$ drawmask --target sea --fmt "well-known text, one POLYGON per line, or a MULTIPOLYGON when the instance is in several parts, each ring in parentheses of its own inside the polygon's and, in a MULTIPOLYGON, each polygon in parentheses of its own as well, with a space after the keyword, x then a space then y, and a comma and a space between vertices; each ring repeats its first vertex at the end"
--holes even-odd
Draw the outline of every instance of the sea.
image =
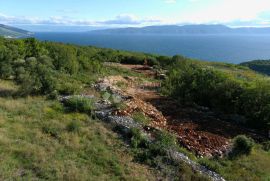
POLYGON ((270 59, 270 35, 177 35, 137 34, 122 34, 122 35, 82 33, 55 33, 51 32, 47 33, 41 32, 43 33, 35 33, 35 38, 42 40, 67 43, 88 46, 92 46, 139 52, 152 53, 162 55, 171 56, 179 54, 191 58, 209 61, 224 62, 237 64, 242 62, 261 59, 270 59))

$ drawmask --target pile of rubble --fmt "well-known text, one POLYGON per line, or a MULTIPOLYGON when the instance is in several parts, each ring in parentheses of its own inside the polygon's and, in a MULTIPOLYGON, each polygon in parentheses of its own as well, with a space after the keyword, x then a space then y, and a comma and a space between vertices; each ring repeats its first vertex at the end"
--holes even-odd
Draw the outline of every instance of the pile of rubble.
POLYGON ((177 139, 178 137, 179 142, 189 150, 191 151, 195 151, 196 155, 209 157, 216 156, 222 157, 222 156, 227 154, 229 149, 230 145, 227 139, 224 138, 224 137, 201 131, 196 130, 196 128, 191 128, 188 123, 186 123, 182 125, 170 125, 169 128, 175 132, 178 136, 177 139))
POLYGON ((157 128, 165 128, 167 124, 167 121, 160 111, 158 111, 155 107, 150 104, 139 99, 134 97, 133 97, 128 100, 124 102, 126 106, 127 107, 123 110, 119 110, 115 111, 114 115, 129 116, 133 116, 131 115, 135 112, 141 112, 145 115, 151 119, 151 123, 152 124, 148 125, 157 128))

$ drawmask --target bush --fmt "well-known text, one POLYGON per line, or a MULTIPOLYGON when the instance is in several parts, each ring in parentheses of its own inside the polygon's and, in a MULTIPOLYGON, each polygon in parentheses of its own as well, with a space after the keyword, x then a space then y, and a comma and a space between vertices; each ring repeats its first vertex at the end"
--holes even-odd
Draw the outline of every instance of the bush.
POLYGON ((270 141, 267 141, 263 143, 262 146, 263 150, 268 151, 270 151, 270 141))
POLYGON ((249 81, 235 77, 232 73, 217 70, 199 64, 193 61, 181 60, 177 57, 174 59, 179 59, 172 64, 167 74, 167 78, 163 83, 162 91, 164 95, 170 96, 178 100, 182 104, 196 104, 207 107, 218 112, 222 112, 228 114, 238 114, 244 116, 247 120, 244 124, 247 126, 261 130, 266 130, 270 119, 270 84, 268 79, 260 79, 249 81))
POLYGON ((243 155, 249 155, 251 152, 254 145, 254 141, 250 138, 249 138, 244 135, 240 135, 234 138, 233 147, 231 152, 231 156, 235 157, 243 155))
POLYGON ((147 141, 145 137, 146 136, 143 136, 140 130, 135 128, 132 128, 131 131, 131 146, 134 148, 145 147, 147 145, 147 141))
POLYGON ((65 101, 64 100, 64 105, 67 106, 70 111, 73 111, 85 113, 91 113, 91 115, 94 108, 94 101, 91 99, 80 96, 74 96, 70 98, 65 101))

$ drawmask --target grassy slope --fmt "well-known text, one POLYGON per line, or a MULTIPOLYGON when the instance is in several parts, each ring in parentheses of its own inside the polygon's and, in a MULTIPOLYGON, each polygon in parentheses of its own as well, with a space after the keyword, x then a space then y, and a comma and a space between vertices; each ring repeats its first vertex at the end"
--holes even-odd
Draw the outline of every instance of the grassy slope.
MULTIPOLYGON (((66 113, 58 102, 54 101, 49 101, 41 97, 32 97, 15 99, 4 97, 1 93, 0 104, 0 180, 4 180, 8 179, 15 180, 19 178, 23 178, 27 180, 104 180, 155 180, 154 174, 146 167, 132 162, 132 157, 126 149, 122 142, 118 139, 116 134, 111 131, 102 123, 91 119, 86 114, 72 113, 66 113), (71 132, 67 130, 67 125, 72 121, 77 121, 80 130, 71 132)), ((4 81, 0 81, 0 93, 6 92, 2 90, 8 90, 17 89, 11 83, 4 81)))
POLYGON ((201 158, 200 163, 205 165, 221 174, 225 179, 235 181, 262 181, 260 180, 266 181, 270 180, 270 152, 265 152, 267 151, 262 150, 260 145, 256 145, 251 154, 247 156, 243 156, 235 159, 222 158, 216 159, 214 158, 209 160, 207 159, 202 159, 201 158))

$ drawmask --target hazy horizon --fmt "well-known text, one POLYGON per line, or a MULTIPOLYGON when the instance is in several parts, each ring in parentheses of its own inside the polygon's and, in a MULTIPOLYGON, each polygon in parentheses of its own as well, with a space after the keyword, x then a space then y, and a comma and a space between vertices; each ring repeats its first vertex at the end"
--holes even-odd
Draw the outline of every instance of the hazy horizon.
POLYGON ((23 3, 19 0, 1 2, 0 13, 0 24, 4 24, 38 32, 43 31, 80 31, 109 28, 134 27, 138 27, 158 25, 174 25, 197 24, 221 24, 232 27, 270 27, 270 0, 178 0, 170 0, 126 1, 120 0, 110 1, 100 0, 88 1, 60 0, 56 1, 50 0, 45 1, 25 0, 23 3))

